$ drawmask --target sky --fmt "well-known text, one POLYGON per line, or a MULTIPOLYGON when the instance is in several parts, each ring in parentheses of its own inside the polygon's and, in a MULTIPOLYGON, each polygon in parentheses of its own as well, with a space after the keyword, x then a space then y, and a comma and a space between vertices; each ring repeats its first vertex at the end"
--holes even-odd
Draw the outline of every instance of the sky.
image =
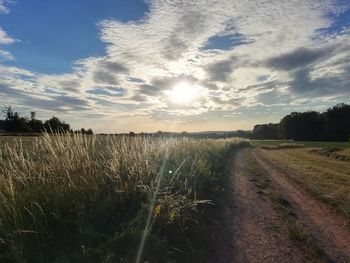
POLYGON ((83 127, 92 128, 96 132, 202 131, 252 129, 255 124, 277 122, 289 112, 313 110, 322 111, 340 102, 350 103, 350 2, 346 0, 130 0, 0 0, 0 106, 10 105, 24 116, 29 116, 29 111, 36 111, 38 118, 45 119, 56 116, 69 123, 76 129, 83 127))

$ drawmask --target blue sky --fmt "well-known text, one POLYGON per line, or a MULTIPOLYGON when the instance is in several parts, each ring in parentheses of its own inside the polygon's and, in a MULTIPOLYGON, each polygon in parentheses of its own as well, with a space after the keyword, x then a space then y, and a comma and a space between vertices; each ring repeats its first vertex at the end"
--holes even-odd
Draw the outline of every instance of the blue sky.
POLYGON ((97 22, 103 19, 117 19, 124 22, 132 21, 142 18, 147 9, 145 2, 136 0, 120 1, 101 0, 97 1, 93 0, 75 0, 45 1, 39 0, 23 1, 18 1, 11 7, 12 11, 9 15, 4 15, 0 16, 0 23, 7 32, 11 32, 11 35, 21 40, 15 44, 5 48, 9 51, 16 57, 16 61, 7 62, 8 65, 14 65, 38 72, 47 73, 66 73, 71 71, 74 62, 79 59, 91 56, 101 56, 105 55, 104 44, 100 41, 98 36, 99 32, 97 22))
POLYGON ((274 0, 222 0, 213 2, 208 0, 150 0, 146 1, 78 0, 0 0, 0 105, 11 105, 23 114, 35 109, 41 119, 54 115, 73 123, 73 127, 89 126, 100 132, 175 130, 181 131, 251 129, 255 123, 278 121, 284 114, 299 110, 322 110, 339 102, 350 102, 350 3, 345 0, 294 0, 290 1, 274 0))

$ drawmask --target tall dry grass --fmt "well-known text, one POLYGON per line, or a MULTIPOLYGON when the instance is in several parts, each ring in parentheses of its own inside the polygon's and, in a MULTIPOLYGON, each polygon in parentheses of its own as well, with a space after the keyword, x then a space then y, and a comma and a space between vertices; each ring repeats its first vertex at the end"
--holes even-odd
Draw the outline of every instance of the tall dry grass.
POLYGON ((215 215, 210 214, 226 189, 227 178, 223 173, 225 155, 233 145, 239 145, 233 140, 195 140, 166 138, 106 136, 90 136, 63 134, 54 136, 45 133, 44 136, 36 138, 29 144, 23 145, 20 140, 13 144, 4 146, 0 154, 0 262, 133 262, 144 232, 147 215, 151 208, 151 220, 142 258, 154 262, 189 260, 200 257, 204 259, 212 252, 208 247, 213 240, 215 215), (159 191, 154 195, 159 180, 159 191), (150 207, 151 201, 155 198, 154 205, 150 207))

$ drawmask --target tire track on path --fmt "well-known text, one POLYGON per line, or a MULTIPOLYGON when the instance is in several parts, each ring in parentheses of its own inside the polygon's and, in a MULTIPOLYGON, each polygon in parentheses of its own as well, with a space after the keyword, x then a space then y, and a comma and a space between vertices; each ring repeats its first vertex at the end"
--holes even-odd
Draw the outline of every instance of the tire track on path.
POLYGON ((235 157, 233 168, 233 216, 232 220, 233 238, 233 257, 232 262, 239 263, 253 263, 257 262, 262 263, 285 262, 283 263, 307 262, 304 258, 303 254, 293 243, 288 237, 286 232, 278 230, 283 224, 271 204, 258 193, 256 188, 249 178, 249 173, 246 168, 242 156, 250 153, 248 148, 239 152, 235 157))
POLYGON ((336 214, 325 204, 313 198, 304 190, 299 187, 288 179, 288 171, 287 167, 280 167, 266 158, 260 150, 253 150, 253 155, 261 167, 264 168, 271 179, 288 200, 295 208, 297 212, 298 218, 307 228, 317 240, 330 258, 330 262, 350 263, 350 232, 348 228, 344 226, 344 218, 336 214))

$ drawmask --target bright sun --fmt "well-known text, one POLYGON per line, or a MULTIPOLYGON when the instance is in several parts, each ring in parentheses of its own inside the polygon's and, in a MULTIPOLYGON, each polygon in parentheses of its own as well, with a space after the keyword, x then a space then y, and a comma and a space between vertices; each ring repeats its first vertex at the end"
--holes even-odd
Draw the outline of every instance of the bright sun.
POLYGON ((198 98, 200 94, 200 90, 199 86, 194 85, 187 82, 179 82, 170 90, 165 93, 170 97, 171 102, 178 104, 188 104, 194 101, 198 98))

